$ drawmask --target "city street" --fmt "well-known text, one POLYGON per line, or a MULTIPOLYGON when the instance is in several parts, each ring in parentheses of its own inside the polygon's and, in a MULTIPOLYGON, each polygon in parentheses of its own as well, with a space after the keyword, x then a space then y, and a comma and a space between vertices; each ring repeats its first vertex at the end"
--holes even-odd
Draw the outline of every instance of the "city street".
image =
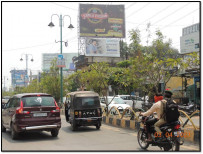
MULTIPOLYGON (((65 121, 65 118, 62 114, 62 127, 57 138, 53 138, 49 132, 45 132, 37 133, 39 132, 27 133, 21 135, 18 140, 12 140, 10 132, 2 133, 2 150, 5 151, 33 151, 31 150, 38 151, 143 151, 139 146, 137 140, 137 133, 133 130, 114 127, 109 125, 103 124, 100 130, 96 130, 96 128, 92 126, 90 127, 80 127, 76 132, 72 132, 70 124, 65 121)), ((180 148, 181 151, 199 151, 199 144, 194 144, 190 142, 185 142, 180 148)), ((147 151, 160 151, 159 147, 154 147, 150 146, 147 151)))

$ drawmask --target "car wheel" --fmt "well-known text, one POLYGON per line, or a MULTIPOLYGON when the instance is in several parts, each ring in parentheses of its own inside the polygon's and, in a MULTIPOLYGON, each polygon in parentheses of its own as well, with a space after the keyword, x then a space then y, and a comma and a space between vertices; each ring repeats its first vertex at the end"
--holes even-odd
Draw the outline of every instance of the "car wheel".
POLYGON ((6 132, 6 129, 3 125, 2 123, 2 132, 6 132))
POLYGON ((15 131, 14 126, 12 123, 11 128, 11 137, 14 141, 15 140, 18 138, 18 133, 15 131))
POLYGON ((75 121, 73 120, 71 124, 72 130, 73 131, 75 131, 77 128, 75 121))
POLYGON ((52 129, 51 132, 52 137, 57 137, 59 132, 59 130, 57 129, 52 129))
POLYGON ((97 125, 96 124, 96 129, 99 130, 101 125, 101 123, 99 121, 97 125))

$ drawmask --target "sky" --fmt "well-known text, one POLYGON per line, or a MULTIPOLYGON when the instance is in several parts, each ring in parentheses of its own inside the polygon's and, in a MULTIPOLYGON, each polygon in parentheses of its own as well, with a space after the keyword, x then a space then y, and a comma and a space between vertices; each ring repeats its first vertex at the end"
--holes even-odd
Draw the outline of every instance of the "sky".
POLYGON ((150 29, 151 37, 148 44, 149 46, 151 40, 155 39, 155 32, 158 28, 162 32, 165 37, 165 41, 172 39, 172 46, 180 51, 180 38, 182 34, 182 28, 195 24, 200 22, 200 3, 196 2, 145 2, 132 2, 134 1, 122 2, 118 1, 114 2, 53 2, 2 2, 2 40, 1 44, 2 50, 1 58, 2 62, 2 69, 1 74, 3 87, 5 82, 5 86, 8 88, 11 84, 11 75, 10 71, 13 69, 25 69, 26 67, 25 54, 29 54, 28 68, 34 74, 41 70, 42 66, 42 53, 60 53, 60 43, 55 43, 55 41, 60 41, 60 34, 59 19, 54 15, 52 21, 56 26, 52 28, 48 27, 49 22, 50 23, 52 14, 65 15, 69 15, 71 18, 71 23, 75 28, 71 30, 67 28, 69 26, 70 22, 69 18, 64 18, 64 26, 62 32, 62 37, 63 41, 68 41, 68 47, 63 46, 63 53, 78 53, 78 29, 79 25, 78 21, 79 7, 79 3, 86 4, 124 5, 125 11, 126 38, 122 39, 130 44, 129 31, 133 29, 139 29, 141 36, 141 44, 146 46, 147 37, 148 33, 146 31, 147 24, 150 23, 150 29), (30 62, 33 57, 34 61, 30 62), (19 60, 23 57, 23 61, 19 60))

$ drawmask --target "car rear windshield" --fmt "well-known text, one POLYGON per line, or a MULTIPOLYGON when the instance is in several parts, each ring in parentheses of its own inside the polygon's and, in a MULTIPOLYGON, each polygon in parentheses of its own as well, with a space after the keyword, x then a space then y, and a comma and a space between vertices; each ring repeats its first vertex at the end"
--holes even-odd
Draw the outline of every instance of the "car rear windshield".
POLYGON ((24 108, 25 107, 29 107, 42 106, 55 106, 55 103, 53 97, 49 96, 29 96, 27 97, 23 97, 22 99, 24 108))
POLYGON ((77 97, 74 102, 74 104, 73 102, 74 107, 79 108, 89 108, 100 107, 100 104, 99 97, 77 97))

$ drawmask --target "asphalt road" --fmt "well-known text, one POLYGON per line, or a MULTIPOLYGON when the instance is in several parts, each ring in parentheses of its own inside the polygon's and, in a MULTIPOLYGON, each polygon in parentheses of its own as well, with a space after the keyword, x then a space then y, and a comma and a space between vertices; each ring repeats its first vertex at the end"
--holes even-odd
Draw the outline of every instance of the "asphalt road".
MULTIPOLYGON (((135 131, 127 129, 114 127, 109 125, 103 124, 100 130, 96 130, 96 127, 93 126, 89 127, 81 127, 75 132, 71 131, 70 124, 65 121, 65 118, 62 114, 62 127, 57 138, 53 138, 50 132, 43 132, 39 133, 39 132, 26 133, 20 136, 18 140, 12 140, 10 132, 2 133, 2 150, 5 151, 143 151, 139 146, 137 140, 137 134, 135 131)), ((199 145, 185 142, 180 148, 181 151, 199 151, 199 145)), ((159 151, 161 148, 149 146, 148 151, 159 151)))

